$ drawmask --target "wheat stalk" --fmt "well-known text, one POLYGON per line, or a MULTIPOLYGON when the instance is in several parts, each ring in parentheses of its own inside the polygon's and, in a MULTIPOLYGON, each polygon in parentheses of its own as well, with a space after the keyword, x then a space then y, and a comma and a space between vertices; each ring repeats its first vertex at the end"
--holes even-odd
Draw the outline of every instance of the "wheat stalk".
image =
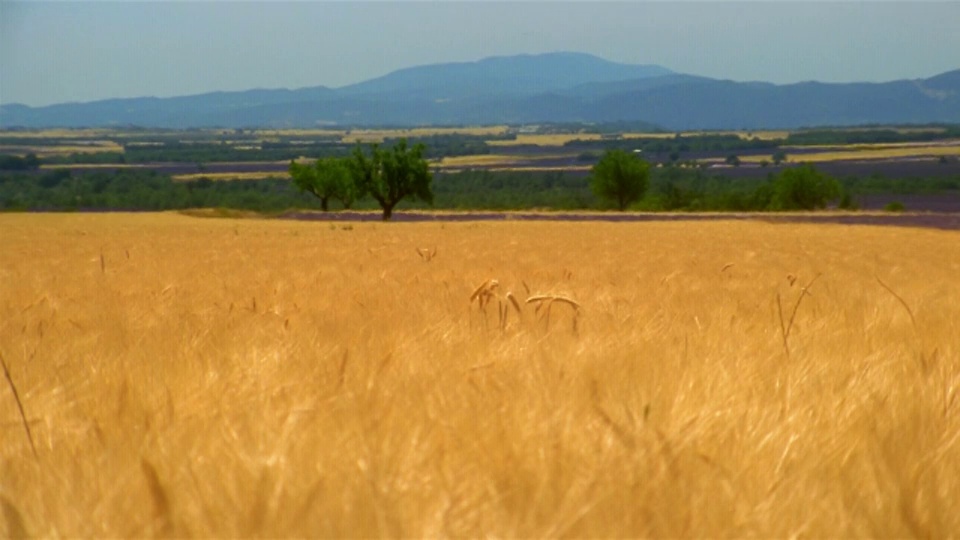
POLYGON ((569 305, 578 311, 582 307, 579 303, 567 297, 555 295, 537 295, 527 298, 526 304, 535 303, 548 302, 548 304, 555 302, 560 302, 569 305))
POLYGON ((879 284, 892 295, 896 298, 905 309, 910 317, 913 326, 916 331, 917 327, 915 317, 912 310, 904 299, 899 295, 895 292, 887 285, 877 276, 874 276, 879 284))
POLYGON ((539 313, 541 308, 545 307, 544 314, 540 317, 548 328, 552 305, 557 302, 568 305, 573 308, 574 312, 572 327, 575 334, 578 330, 578 321, 581 305, 577 302, 567 297, 556 295, 536 295, 529 297, 526 301, 527 304, 536 303, 535 313, 539 313))
POLYGON ((522 313, 521 307, 518 301, 515 296, 511 292, 507 292, 505 296, 507 300, 509 300, 519 315, 523 314, 522 313))
POLYGON ((790 334, 800 305, 805 296, 810 295, 809 288, 820 278, 822 274, 817 274, 807 285, 802 287, 800 291, 800 295, 795 304, 789 319, 789 322, 785 324, 784 320, 781 299, 779 292, 777 295, 777 304, 783 344, 788 359, 791 357, 788 340, 790 334))
POLYGON ((3 371, 18 407, 23 426, 25 431, 32 451, 35 458, 39 458, 32 435, 18 391, 11 376, 7 365, 2 355, 0 355, 0 365, 2 365, 3 371))
POLYGON ((498 287, 499 283, 496 279, 488 279, 476 288, 470 298, 471 303, 479 298, 491 293, 492 290, 498 287))
POLYGON ((509 311, 511 304, 516 311, 519 318, 522 318, 522 308, 520 303, 511 291, 501 294, 499 292, 499 281, 495 279, 488 279, 478 286, 473 292, 470 297, 470 303, 477 301, 479 308, 486 315, 486 305, 492 303, 493 299, 497 301, 498 325, 501 330, 505 330, 509 317, 509 311))

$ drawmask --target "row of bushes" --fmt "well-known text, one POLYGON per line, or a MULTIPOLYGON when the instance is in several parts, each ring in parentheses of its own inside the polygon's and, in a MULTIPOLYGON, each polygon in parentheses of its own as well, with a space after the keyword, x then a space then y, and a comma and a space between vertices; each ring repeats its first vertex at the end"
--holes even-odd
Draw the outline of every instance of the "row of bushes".
MULTIPOLYGON (((292 208, 320 209, 319 199, 298 190, 289 180, 276 179, 235 181, 213 181, 205 179, 189 182, 174 182, 169 176, 151 171, 127 169, 118 171, 75 174, 62 170, 43 173, 13 172, 0 173, 0 210, 160 210, 205 207, 222 207, 269 212, 292 208)), ((794 200, 798 206, 807 192, 820 193, 818 186, 823 187, 831 205, 853 207, 860 196, 870 194, 904 194, 954 192, 960 191, 960 178, 932 178, 892 179, 879 176, 840 179, 837 186, 815 182, 806 186, 797 179, 773 174, 764 179, 730 178, 708 174, 704 171, 669 167, 651 170, 650 189, 632 209, 651 211, 732 211, 787 210, 796 207, 784 202, 794 200)), ((561 172, 494 172, 477 170, 450 174, 439 174, 433 182, 434 208, 515 210, 532 209, 578 210, 609 208, 608 203, 597 199, 590 189, 587 176, 561 172)), ((404 200, 401 208, 426 208, 426 203, 404 200)), ((376 203, 366 200, 355 203, 354 208, 376 208, 376 203)))

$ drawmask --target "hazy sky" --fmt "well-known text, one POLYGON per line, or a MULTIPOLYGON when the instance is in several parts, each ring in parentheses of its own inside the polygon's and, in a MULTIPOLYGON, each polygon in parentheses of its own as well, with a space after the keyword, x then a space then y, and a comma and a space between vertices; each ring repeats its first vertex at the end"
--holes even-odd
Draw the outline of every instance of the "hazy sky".
POLYGON ((659 64, 676 71, 735 80, 761 80, 782 83, 810 80, 833 81, 879 81, 930 76, 960 67, 960 2, 794 2, 773 0, 749 2, 546 2, 411 2, 227 2, 49 2, 0 0, 0 102, 36 105, 117 97, 181 95, 219 90, 343 85, 378 76, 399 68, 441 62, 476 60, 487 56, 558 51, 588 52, 618 62, 659 64))

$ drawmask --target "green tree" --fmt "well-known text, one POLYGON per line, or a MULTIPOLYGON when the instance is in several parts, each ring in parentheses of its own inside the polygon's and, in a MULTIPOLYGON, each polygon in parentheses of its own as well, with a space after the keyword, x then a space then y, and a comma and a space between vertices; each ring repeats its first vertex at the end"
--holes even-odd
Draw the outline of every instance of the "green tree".
POLYGON ((739 157, 734 154, 732 154, 727 157, 725 161, 726 163, 735 167, 739 167, 741 165, 741 161, 739 157))
POLYGON ((357 146, 349 160, 349 167, 355 183, 359 190, 375 199, 382 208, 384 221, 391 219, 394 207, 404 198, 412 197, 433 205, 432 176, 424 156, 425 148, 423 144, 417 144, 408 148, 406 139, 401 139, 392 148, 385 150, 376 145, 371 145, 369 155, 357 146))
POLYGON ((363 194, 354 181, 348 164, 345 160, 337 158, 321 158, 311 165, 300 164, 295 161, 291 161, 289 171, 295 185, 302 191, 309 192, 320 199, 322 211, 328 211, 330 198, 340 200, 345 208, 350 208, 353 202, 363 194))
POLYGON ((787 153, 783 150, 777 150, 772 156, 772 160, 775 165, 779 165, 787 160, 787 153))
POLYGON ((825 207, 828 202, 837 198, 841 195, 841 186, 837 180, 819 171, 811 165, 805 164, 798 167, 784 169, 775 178, 773 182, 773 195, 769 207, 774 210, 812 210, 825 207))
POLYGON ((614 201, 620 211, 624 211, 628 205, 642 198, 649 185, 649 164, 632 154, 621 150, 608 150, 593 168, 591 180, 591 188, 596 196, 614 201))
POLYGON ((0 170, 14 170, 18 171, 27 170, 34 170, 40 168, 40 162, 35 154, 29 154, 25 157, 21 157, 13 155, 0 155, 0 170))

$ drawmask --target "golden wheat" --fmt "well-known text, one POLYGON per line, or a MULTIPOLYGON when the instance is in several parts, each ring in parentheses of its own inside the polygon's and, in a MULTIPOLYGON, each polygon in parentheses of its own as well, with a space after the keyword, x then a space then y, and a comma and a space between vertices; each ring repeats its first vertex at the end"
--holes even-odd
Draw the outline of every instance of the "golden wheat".
POLYGON ((355 223, 350 230, 325 224, 245 219, 199 219, 176 214, 4 215, 0 218, 0 347, 38 453, 34 456, 9 384, 0 388, 0 536, 87 537, 195 536, 346 537, 777 537, 952 536, 960 529, 960 293, 960 237, 956 232, 877 227, 749 222, 556 223, 511 221, 466 223, 355 223), (533 311, 506 289, 569 299, 583 308, 561 306, 553 316, 578 317, 575 333, 566 319, 547 326, 525 313, 494 333, 477 324, 476 302, 494 276, 499 284, 488 300, 533 311), (444 255, 424 264, 415 247, 436 246, 444 255))

